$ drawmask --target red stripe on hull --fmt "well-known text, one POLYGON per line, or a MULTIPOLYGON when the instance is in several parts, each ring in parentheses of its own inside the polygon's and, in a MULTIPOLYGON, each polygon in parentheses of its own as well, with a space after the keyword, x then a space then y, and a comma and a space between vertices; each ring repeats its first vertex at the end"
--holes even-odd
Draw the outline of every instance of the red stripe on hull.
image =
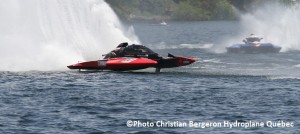
POLYGON ((88 69, 105 70, 131 70, 142 69, 150 67, 154 67, 157 63, 157 61, 152 60, 144 58, 132 58, 122 57, 120 58, 114 58, 106 60, 102 60, 83 62, 68 66, 68 68, 73 69, 88 69))

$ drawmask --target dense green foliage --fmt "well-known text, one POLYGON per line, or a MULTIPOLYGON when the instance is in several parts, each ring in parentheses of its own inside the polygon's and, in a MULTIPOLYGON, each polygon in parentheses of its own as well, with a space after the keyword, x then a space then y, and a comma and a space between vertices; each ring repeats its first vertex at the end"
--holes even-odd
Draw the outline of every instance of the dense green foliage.
POLYGON ((181 1, 180 1, 175 11, 174 12, 173 16, 175 19, 194 20, 218 20, 229 19, 233 19, 235 15, 231 6, 227 0, 183 0, 181 1))
POLYGON ((130 20, 130 19, 155 20, 164 20, 168 19, 179 20, 215 20, 234 19, 235 15, 233 9, 228 0, 106 0, 112 7, 120 17, 130 20))
POLYGON ((279 2, 285 5, 289 6, 299 4, 299 0, 106 0, 120 17, 127 20, 160 20, 158 21, 165 20, 198 20, 231 20, 237 18, 233 7, 235 7, 239 10, 245 12, 251 12, 253 5, 258 6, 270 2, 279 2))

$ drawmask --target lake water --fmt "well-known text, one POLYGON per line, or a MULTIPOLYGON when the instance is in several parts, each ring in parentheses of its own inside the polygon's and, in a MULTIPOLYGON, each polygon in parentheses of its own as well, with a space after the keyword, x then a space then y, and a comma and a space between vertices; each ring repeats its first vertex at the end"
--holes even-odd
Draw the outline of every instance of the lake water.
MULTIPOLYGON (((16 72, 0 72, 0 133, 88 133, 92 134, 101 133, 139 133, 143 134, 160 133, 294 133, 300 133, 299 121, 300 117, 300 71, 299 52, 283 52, 276 54, 230 54, 224 53, 228 40, 238 36, 240 28, 238 22, 231 21, 205 22, 168 22, 167 26, 150 23, 134 23, 133 26, 137 35, 144 44, 165 57, 168 53, 197 58, 197 62, 192 65, 178 68, 164 69, 159 74, 153 73, 154 69, 144 70, 137 72, 114 72, 110 71, 98 72, 80 72, 67 70, 42 72, 38 71, 16 72), (181 127, 168 126, 160 127, 160 123, 169 121, 188 125, 181 127), (219 124, 222 126, 212 126, 204 128, 200 125, 192 127, 190 122, 201 124, 206 123, 219 124), (245 127, 252 122, 263 123, 263 126, 245 127), (227 123, 235 123, 239 126, 231 128, 227 123)), ((237 39, 236 43, 240 43, 242 39, 237 39)))

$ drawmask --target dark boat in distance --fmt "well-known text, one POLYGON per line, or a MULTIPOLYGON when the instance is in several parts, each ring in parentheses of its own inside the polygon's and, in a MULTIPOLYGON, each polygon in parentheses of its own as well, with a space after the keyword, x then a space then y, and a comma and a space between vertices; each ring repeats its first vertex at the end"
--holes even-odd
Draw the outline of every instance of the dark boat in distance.
POLYGON ((244 44, 235 44, 231 46, 226 48, 228 53, 276 53, 280 52, 281 48, 280 46, 277 46, 271 43, 263 43, 259 42, 264 38, 260 38, 252 34, 251 33, 250 37, 249 37, 244 40, 243 39, 244 44))
POLYGON ((172 68, 174 67, 185 66, 193 63, 197 60, 194 58, 190 58, 179 56, 175 56, 171 54, 168 54, 168 57, 163 57, 154 52, 150 49, 142 45, 128 45, 128 43, 120 43, 122 44, 118 45, 116 49, 112 51, 105 55, 104 59, 100 60, 91 61, 83 62, 67 66, 70 69, 77 69, 82 70, 80 69, 89 70, 106 70, 121 71, 136 70, 148 68, 153 67, 151 68, 156 68, 156 72, 160 72, 160 69, 165 68, 172 68))

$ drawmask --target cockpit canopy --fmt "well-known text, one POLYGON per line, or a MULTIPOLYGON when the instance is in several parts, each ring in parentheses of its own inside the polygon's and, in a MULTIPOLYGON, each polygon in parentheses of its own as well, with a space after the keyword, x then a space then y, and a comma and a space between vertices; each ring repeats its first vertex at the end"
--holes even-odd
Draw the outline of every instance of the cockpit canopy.
POLYGON ((246 38, 247 43, 260 42, 262 38, 256 37, 250 37, 246 38))
POLYGON ((117 48, 117 49, 112 51, 109 53, 105 55, 104 59, 110 58, 121 57, 139 57, 154 58, 158 57, 158 54, 153 51, 145 46, 141 45, 134 45, 136 44, 130 45, 122 45, 120 44, 117 48))
POLYGON ((133 45, 128 46, 124 48, 123 53, 124 51, 125 56, 128 55, 144 55, 153 54, 157 54, 150 49, 142 45, 137 45, 133 44, 133 45))

